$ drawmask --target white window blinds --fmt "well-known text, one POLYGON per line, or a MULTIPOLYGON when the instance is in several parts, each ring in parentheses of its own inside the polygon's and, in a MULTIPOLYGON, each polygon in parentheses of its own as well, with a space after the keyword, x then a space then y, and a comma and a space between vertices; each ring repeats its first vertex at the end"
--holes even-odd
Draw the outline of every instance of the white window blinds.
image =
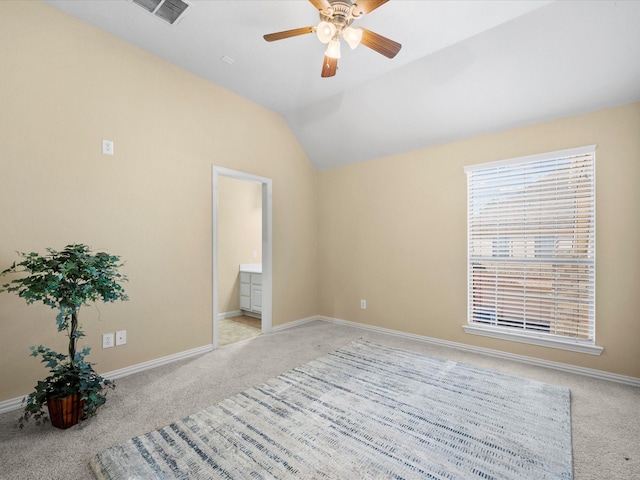
POLYGON ((581 342, 593 345, 595 338, 595 145, 574 149, 466 167, 468 183, 468 325, 496 330, 504 329, 538 337, 553 336, 564 341, 581 342))

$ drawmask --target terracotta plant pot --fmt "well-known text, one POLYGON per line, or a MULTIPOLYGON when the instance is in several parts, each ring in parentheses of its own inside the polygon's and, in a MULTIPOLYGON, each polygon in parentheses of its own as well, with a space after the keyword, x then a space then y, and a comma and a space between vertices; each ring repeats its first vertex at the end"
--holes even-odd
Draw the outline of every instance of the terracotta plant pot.
POLYGON ((78 423, 82 417, 83 408, 83 404, 80 393, 77 393, 64 398, 51 398, 47 399, 47 405, 51 422, 54 427, 62 429, 66 429, 78 423))

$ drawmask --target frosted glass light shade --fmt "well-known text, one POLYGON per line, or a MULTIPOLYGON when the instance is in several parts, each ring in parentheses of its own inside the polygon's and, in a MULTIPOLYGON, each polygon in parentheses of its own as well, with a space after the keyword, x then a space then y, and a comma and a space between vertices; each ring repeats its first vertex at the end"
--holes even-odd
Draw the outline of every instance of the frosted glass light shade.
POLYGON ((318 25, 316 29, 316 33, 318 38, 321 42, 326 44, 332 39, 336 32, 336 27, 331 22, 321 21, 318 25))
POLYGON ((338 40, 333 40, 329 42, 327 49, 325 53, 326 56, 331 58, 338 59, 340 58, 340 44, 338 40))
POLYGON ((352 49, 355 49, 360 43, 362 38, 363 32, 362 28, 347 27, 343 32, 343 37, 352 49))

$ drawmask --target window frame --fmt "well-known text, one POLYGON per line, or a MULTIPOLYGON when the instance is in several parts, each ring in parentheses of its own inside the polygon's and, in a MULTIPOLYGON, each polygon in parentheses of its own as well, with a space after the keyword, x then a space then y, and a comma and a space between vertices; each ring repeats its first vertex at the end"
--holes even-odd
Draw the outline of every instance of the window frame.
MULTIPOLYGON (((595 266, 595 156, 596 145, 590 145, 581 147, 473 165, 464 167, 467 180, 467 322, 463 327, 465 333, 597 355, 605 349, 595 344, 595 266), (528 300, 527 288, 523 286, 522 307, 516 306, 522 313, 521 318, 501 319, 499 307, 506 308, 498 298, 501 291, 500 282, 496 280, 494 310, 488 308, 477 299, 478 284, 483 285, 483 264, 493 264, 488 273, 500 279, 506 278, 513 273, 500 273, 500 262, 506 261, 515 265, 529 263, 542 269, 555 265, 559 267, 564 261, 556 260, 557 264, 551 263, 542 254, 548 255, 551 235, 527 232, 526 217, 518 228, 516 236, 523 239, 522 243, 533 241, 533 255, 521 256, 506 254, 513 247, 505 246, 505 239, 497 228, 486 237, 486 241, 492 241, 492 253, 478 262, 478 221, 483 222, 481 215, 474 215, 482 202, 472 197, 480 182, 473 177, 487 173, 492 180, 499 178, 497 174, 491 177, 492 172, 498 172, 503 167, 517 171, 521 166, 523 170, 532 165, 551 165, 551 161, 557 164, 553 172, 574 170, 557 166, 566 159, 590 156, 591 179, 589 200, 592 206, 589 219, 593 231, 587 235, 591 252, 586 260, 581 260, 591 274, 588 286, 591 297, 587 326, 590 338, 582 338, 552 333, 550 328, 528 318, 525 306, 528 300)), ((514 197, 513 193, 503 194, 494 191, 493 196, 502 200, 514 197)), ((555 293, 548 296, 550 303, 559 304, 559 296, 555 293)), ((556 317, 550 324, 554 329, 564 325, 562 319, 559 324, 556 317)), ((538 185, 523 175, 522 185, 538 185)), ((553 255, 565 252, 558 242, 553 255)), ((578 225, 578 214, 574 212, 571 220, 578 225)), ((542 312, 550 315, 552 307, 542 312)), ((545 172, 542 176, 545 182, 547 177, 545 172)), ((524 193, 534 199, 534 194, 524 193)), ((479 223, 484 227, 491 224, 479 223)), ((516 293, 516 300, 521 300, 516 293)), ((574 260, 570 257, 568 263, 574 260)))

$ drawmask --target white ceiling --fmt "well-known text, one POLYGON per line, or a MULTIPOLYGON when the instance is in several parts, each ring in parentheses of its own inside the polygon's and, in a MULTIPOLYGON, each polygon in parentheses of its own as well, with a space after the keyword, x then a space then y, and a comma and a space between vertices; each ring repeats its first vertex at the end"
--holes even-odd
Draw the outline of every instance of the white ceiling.
POLYGON ((172 27, 128 0, 45 0, 46 2, 101 29, 283 115, 316 169, 321 170, 507 129, 640 100, 640 1, 477 1, 410 1, 392 0, 354 23, 401 43, 403 49, 391 60, 361 45, 353 52, 344 44, 336 77, 320 78, 324 47, 313 34, 268 43, 262 39, 263 34, 318 24, 318 12, 309 1, 192 0, 185 16, 172 27), (224 55, 236 61, 232 65, 221 60, 224 55))

